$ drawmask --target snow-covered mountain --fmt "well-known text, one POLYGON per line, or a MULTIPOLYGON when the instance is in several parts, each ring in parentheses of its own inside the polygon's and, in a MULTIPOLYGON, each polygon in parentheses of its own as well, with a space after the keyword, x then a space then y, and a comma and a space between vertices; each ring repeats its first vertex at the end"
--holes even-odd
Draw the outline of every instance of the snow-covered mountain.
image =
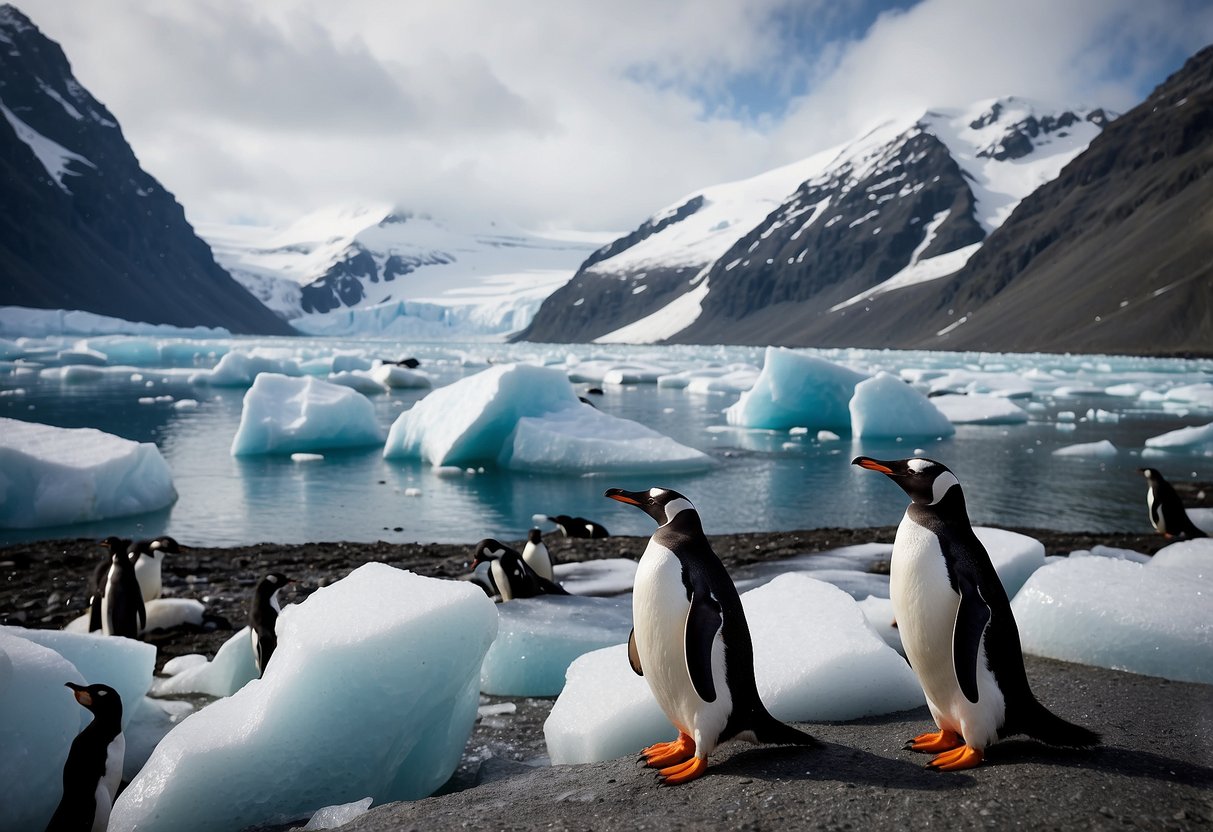
POLYGON ((1018 98, 1002 98, 959 110, 932 110, 911 121, 882 124, 853 141, 760 176, 699 191, 653 216, 634 232, 597 251, 566 286, 551 295, 521 338, 539 341, 801 343, 818 318, 841 318, 868 299, 957 272, 1025 196, 1052 179, 1100 133, 1110 117, 1101 109, 1069 109, 1018 98))
POLYGON ((602 242, 602 237, 543 235, 495 223, 486 228, 468 228, 382 204, 337 207, 312 213, 283 228, 203 224, 199 228, 220 261, 245 287, 301 332, 331 335, 372 334, 432 337, 507 334, 525 328, 544 299, 570 279, 578 266, 602 242))

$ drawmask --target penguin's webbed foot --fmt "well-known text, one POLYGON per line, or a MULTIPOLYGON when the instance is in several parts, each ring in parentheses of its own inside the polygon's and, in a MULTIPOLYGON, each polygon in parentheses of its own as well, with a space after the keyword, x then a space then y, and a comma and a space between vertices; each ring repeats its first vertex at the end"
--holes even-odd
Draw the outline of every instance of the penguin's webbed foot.
POLYGON ((680 731, 679 737, 674 741, 663 743, 659 743, 644 749, 641 753, 644 761, 649 767, 663 768, 684 762, 695 754, 695 743, 692 737, 680 731))
POLYGON ((933 753, 951 751, 964 745, 964 740, 957 732, 946 730, 941 730, 936 733, 925 733, 911 739, 905 744, 904 749, 920 752, 933 753))
POLYGON ((667 768, 661 769, 658 773, 664 785, 677 785, 700 777, 707 769, 708 763, 706 758, 693 756, 688 760, 667 768))
POLYGON ((963 745, 958 748, 939 755, 934 758, 927 764, 927 768, 937 771, 954 771, 977 767, 983 761, 984 755, 982 750, 963 745))

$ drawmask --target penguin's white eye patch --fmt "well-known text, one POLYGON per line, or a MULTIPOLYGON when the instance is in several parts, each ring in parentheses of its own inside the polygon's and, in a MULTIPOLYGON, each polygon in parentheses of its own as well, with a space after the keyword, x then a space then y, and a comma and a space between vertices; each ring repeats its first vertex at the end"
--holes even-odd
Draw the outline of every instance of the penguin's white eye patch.
POLYGON ((651 498, 656 498, 660 496, 665 493, 665 489, 654 487, 649 490, 649 494, 651 498))
POLYGON ((97 693, 98 696, 106 696, 109 692, 105 690, 98 690, 97 693))
POLYGON ((931 461, 919 458, 908 460, 907 467, 915 473, 922 473, 936 464, 931 461))

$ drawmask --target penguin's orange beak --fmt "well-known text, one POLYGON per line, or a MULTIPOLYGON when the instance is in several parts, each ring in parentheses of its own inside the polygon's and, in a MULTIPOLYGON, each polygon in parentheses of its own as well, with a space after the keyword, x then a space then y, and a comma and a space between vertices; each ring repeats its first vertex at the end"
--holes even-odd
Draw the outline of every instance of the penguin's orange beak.
POLYGON ((92 706, 92 697, 85 688, 79 686, 69 682, 64 685, 73 690, 75 699, 83 706, 87 708, 92 706))
POLYGON ((605 496, 623 503, 637 506, 641 505, 638 499, 630 493, 618 488, 607 489, 604 495, 605 496))
POLYGON ((864 457, 856 457, 851 464, 870 470, 876 471, 885 474, 893 474, 892 469, 870 458, 864 457))

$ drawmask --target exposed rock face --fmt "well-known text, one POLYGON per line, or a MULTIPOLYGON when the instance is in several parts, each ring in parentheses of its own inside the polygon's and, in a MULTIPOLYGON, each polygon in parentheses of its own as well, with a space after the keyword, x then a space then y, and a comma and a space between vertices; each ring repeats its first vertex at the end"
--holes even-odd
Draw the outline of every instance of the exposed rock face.
POLYGON ((0 212, 0 304, 47 308, 79 309, 129 320, 178 325, 224 327, 236 333, 288 334, 294 331, 217 265, 207 244, 196 236, 176 199, 140 167, 114 116, 75 79, 63 52, 14 7, 0 5, 0 176, 5 196, 0 212))

